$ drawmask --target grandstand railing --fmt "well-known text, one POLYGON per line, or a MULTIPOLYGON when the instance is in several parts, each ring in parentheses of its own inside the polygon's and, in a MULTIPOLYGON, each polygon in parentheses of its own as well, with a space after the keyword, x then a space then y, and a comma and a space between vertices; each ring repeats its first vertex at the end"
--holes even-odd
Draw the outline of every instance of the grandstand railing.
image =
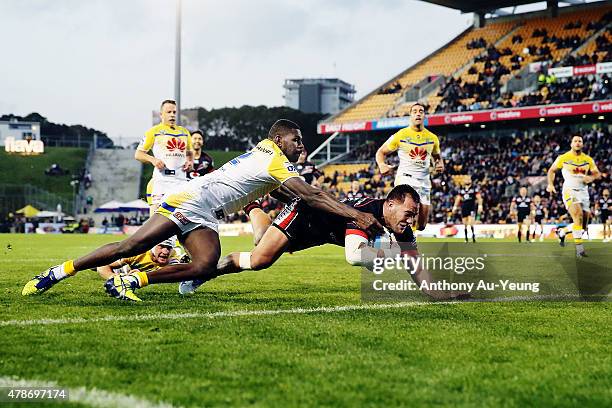
POLYGON ((40 210, 46 210, 55 211, 58 204, 62 206, 62 212, 69 214, 73 214, 74 208, 74 202, 40 188, 28 184, 24 185, 20 185, 0 184, 0 213, 5 215, 11 212, 14 212, 28 204, 32 205, 40 210))
POLYGON ((417 84, 410 88, 404 95, 403 102, 412 102, 417 101, 424 97, 428 95, 432 92, 444 82, 446 77, 441 75, 430 82, 427 77, 421 81, 417 84))

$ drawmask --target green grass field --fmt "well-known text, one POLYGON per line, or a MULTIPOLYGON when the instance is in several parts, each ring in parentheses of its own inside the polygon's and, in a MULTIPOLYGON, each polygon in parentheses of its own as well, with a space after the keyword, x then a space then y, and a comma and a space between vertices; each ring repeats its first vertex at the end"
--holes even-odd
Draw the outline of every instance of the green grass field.
MULTIPOLYGON (((126 303, 107 297, 102 289, 103 281, 92 272, 83 272, 38 297, 22 298, 20 292, 24 282, 43 269, 115 239, 109 236, 48 236, 0 235, 0 311, 0 385, 10 377, 31 381, 53 382, 67 388, 110 393, 106 402, 77 399, 75 406, 128 406, 116 400, 118 394, 140 399, 142 406, 155 406, 162 402, 175 406, 488 406, 492 407, 607 406, 612 405, 612 306, 606 302, 528 302, 408 303, 396 308, 301 311, 297 309, 360 305, 360 269, 346 265, 341 247, 326 246, 284 256, 270 270, 223 277, 209 283, 192 296, 179 297, 176 284, 151 286, 137 292, 145 301, 138 304, 126 303), (290 312, 239 313, 260 310, 290 312)), ((251 248, 250 237, 223 238, 223 253, 251 248)), ((512 267, 517 269, 533 267, 528 256, 515 258, 512 267)))

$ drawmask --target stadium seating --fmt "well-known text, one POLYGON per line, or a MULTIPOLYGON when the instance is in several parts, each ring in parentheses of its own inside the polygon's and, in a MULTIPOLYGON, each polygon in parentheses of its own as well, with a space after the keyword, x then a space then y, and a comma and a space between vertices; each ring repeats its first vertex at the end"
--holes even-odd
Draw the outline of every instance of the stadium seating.
MULTIPOLYGON (((602 5, 573 8, 560 8, 558 17, 553 18, 536 14, 502 18, 490 21, 482 28, 470 28, 446 45, 331 119, 332 123, 341 123, 377 119, 383 117, 407 116, 411 102, 404 102, 405 92, 424 79, 441 75, 457 82, 453 87, 457 92, 444 92, 445 88, 432 89, 429 95, 422 95, 429 112, 450 112, 470 109, 474 110, 515 105, 522 95, 501 94, 501 87, 511 78, 524 70, 531 62, 549 60, 557 64, 567 58, 575 58, 571 54, 578 48, 584 45, 579 51, 579 57, 596 53, 600 62, 607 58, 609 45, 601 47, 606 41, 600 39, 599 47, 593 35, 611 21, 612 4, 608 3, 602 5)), ((600 35, 612 43, 612 36, 609 31, 600 35)))
POLYGON ((456 83, 452 83, 438 94, 436 98, 429 100, 430 112, 451 112, 459 110, 477 110, 492 107, 513 105, 511 94, 501 95, 501 88, 512 76, 517 74, 530 63, 538 61, 552 61, 558 64, 569 56, 571 52, 588 40, 587 47, 593 47, 595 39, 590 37, 597 31, 595 26, 587 25, 587 22, 601 21, 601 25, 607 24, 608 17, 602 11, 610 11, 612 7, 608 6, 603 8, 572 11, 555 18, 543 17, 524 20, 522 25, 498 44, 495 49, 488 50, 487 58, 482 61, 475 61, 471 67, 456 77, 456 83), (503 75, 497 75, 495 71, 503 69, 503 75), (566 28, 574 23, 575 28, 566 28), (518 36, 522 41, 515 41, 518 36))
MULTIPOLYGON (((544 203, 550 211, 550 218, 558 219, 565 214, 564 206, 558 194, 552 198, 541 189, 545 186, 545 176, 547 170, 557 155, 568 148, 569 134, 558 130, 550 131, 501 138, 492 144, 488 138, 459 137, 442 140, 442 146, 445 151, 445 162, 446 170, 443 175, 433 177, 432 204, 432 220, 438 222, 461 222, 457 214, 452 214, 452 209, 457 191, 468 179, 472 179, 481 192, 484 200, 484 212, 479 220, 483 223, 500 223, 511 222, 510 205, 512 196, 516 194, 520 185, 540 181, 531 186, 531 194, 540 193, 544 199, 544 203)), ((368 195, 383 197, 392 187, 393 175, 382 177, 378 174, 374 159, 375 146, 364 145, 363 149, 355 149, 350 158, 355 159, 362 156, 360 150, 366 151, 371 154, 369 160, 360 163, 340 164, 330 165, 324 168, 325 182, 323 187, 340 198, 345 197, 353 180, 358 180, 368 195)), ((586 152, 594 158, 600 170, 604 171, 604 178, 591 188, 593 204, 604 189, 612 186, 610 176, 606 171, 612 164, 609 152, 612 151, 612 136, 606 129, 584 132, 586 152)), ((397 164, 397 155, 390 155, 387 160, 397 164)), ((562 179, 559 175, 557 182, 559 192, 562 179)))
MULTIPOLYGON (((466 50, 466 46, 469 42, 482 37, 488 44, 496 41, 513 27, 513 22, 504 23, 493 23, 482 28, 472 28, 432 55, 406 71, 393 81, 398 81, 404 90, 417 83, 426 77, 432 75, 450 75, 480 53, 483 49, 476 49, 466 50)), ((334 119, 334 122, 347 122, 358 120, 372 119, 382 117, 391 109, 403 93, 383 94, 376 93, 367 97, 334 119)))

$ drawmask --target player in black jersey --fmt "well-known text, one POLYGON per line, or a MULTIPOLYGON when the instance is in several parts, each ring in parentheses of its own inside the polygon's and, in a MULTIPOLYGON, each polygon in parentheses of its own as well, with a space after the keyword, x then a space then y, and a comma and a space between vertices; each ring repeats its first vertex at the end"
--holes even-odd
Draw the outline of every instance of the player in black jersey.
POLYGON ((474 227, 474 222, 477 214, 482 213, 482 198, 478 189, 472 185, 471 179, 468 179, 462 187, 460 188, 453 207, 453 213, 457 212, 460 204, 461 208, 461 214, 462 222, 464 226, 465 240, 466 244, 468 241, 468 226, 470 227, 472 234, 472 242, 476 242, 474 227))
POLYGON ((202 150, 205 142, 203 132, 198 129, 191 133, 192 143, 194 154, 193 171, 187 173, 187 177, 190 179, 208 174, 214 170, 214 162, 212 157, 202 150))
POLYGON ((532 199, 527 194, 527 187, 520 187, 518 196, 515 196, 512 200, 510 211, 516 217, 518 226, 518 243, 522 242, 522 236, 523 226, 526 226, 526 242, 529 242, 529 235, 530 215, 534 210, 532 199))
POLYGON ((348 200, 357 200, 365 197, 365 194, 359 182, 360 181, 354 180, 351 184, 351 188, 349 192, 347 193, 346 198, 348 200))
POLYGON ((307 152, 305 149, 300 155, 295 165, 296 169, 302 178, 309 184, 318 187, 321 183, 323 174, 320 170, 316 168, 315 164, 307 160, 307 152))
POLYGON ((600 221, 603 225, 603 242, 609 242, 611 239, 611 229, 610 227, 611 223, 612 197, 610 197, 609 189, 604 189, 601 197, 595 202, 596 208, 599 212, 600 221))
POLYGON ((533 199, 533 211, 531 215, 533 219, 533 228, 531 242, 535 242, 536 236, 536 231, 540 225, 540 230, 539 241, 542 242, 544 238, 544 220, 548 219, 548 210, 542 203, 541 197, 536 194, 533 199))
MULTIPOLYGON (((366 266, 373 262, 374 258, 391 256, 391 250, 373 248, 370 244, 378 237, 369 236, 368 233, 342 217, 335 217, 311 208, 298 198, 293 198, 275 219, 253 251, 233 253, 220 260, 215 277, 247 270, 260 270, 269 268, 285 252, 294 252, 326 244, 331 244, 345 247, 345 259, 349 264, 366 266)), ((404 253, 416 255, 417 245, 411 226, 418 215, 420 197, 410 185, 397 185, 388 195, 386 199, 363 198, 356 200, 344 201, 344 203, 360 211, 374 215, 384 226, 387 232, 387 236, 404 253)), ((457 295, 438 291, 429 291, 425 293, 436 300, 455 298, 457 295)), ((183 294, 192 292, 205 281, 196 281, 189 283, 190 287, 184 287, 183 294)), ((427 277, 427 272, 421 269, 417 274, 411 275, 418 284, 427 277)))
MULTIPOLYGON (((260 241, 267 228, 271 225, 272 221, 268 215, 262 210, 260 203, 261 200, 246 205, 243 210, 249 216, 253 230, 253 239, 255 246, 260 241)), ((315 164, 307 160, 307 152, 304 150, 300 155, 295 164, 296 169, 304 181, 312 186, 319 187, 322 181, 323 173, 315 165, 315 164)), ((281 201, 286 202, 286 197, 277 197, 281 201)), ((272 195, 274 199, 274 193, 272 195)))

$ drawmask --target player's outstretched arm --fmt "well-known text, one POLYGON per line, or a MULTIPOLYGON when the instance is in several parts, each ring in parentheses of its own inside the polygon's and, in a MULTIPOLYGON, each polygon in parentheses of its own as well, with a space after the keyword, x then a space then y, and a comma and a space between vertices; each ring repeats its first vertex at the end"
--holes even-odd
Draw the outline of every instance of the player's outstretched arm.
POLYGON ((310 207, 342 217, 350 219, 354 221, 358 227, 373 235, 383 232, 383 227, 372 214, 364 213, 337 201, 334 197, 327 193, 306 183, 305 181, 298 177, 293 177, 286 180, 283 184, 289 191, 304 200, 310 207))
POLYGON ((97 267, 96 269, 100 276, 104 279, 109 279, 113 274, 114 276, 114 269, 122 268, 120 267, 124 266, 124 264, 122 260, 118 260, 108 265, 97 267))

